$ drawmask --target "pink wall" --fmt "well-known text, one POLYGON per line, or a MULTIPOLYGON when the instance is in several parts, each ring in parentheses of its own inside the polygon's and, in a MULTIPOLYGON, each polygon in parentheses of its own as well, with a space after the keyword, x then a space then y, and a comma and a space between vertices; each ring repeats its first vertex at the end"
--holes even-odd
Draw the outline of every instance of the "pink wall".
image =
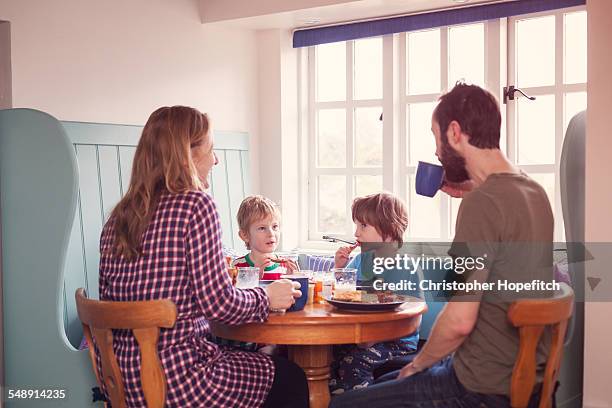
POLYGON ((0 21, 0 109, 11 107, 12 101, 11 65, 10 58, 11 53, 10 44, 10 30, 9 23, 5 21, 0 21))
MULTIPOLYGON (((588 20, 588 98, 586 164, 586 242, 612 242, 612 190, 609 184, 609 176, 612 172, 612 142, 609 123, 610 107, 610 95, 612 95, 612 54, 609 49, 612 38, 612 28, 609 18, 612 13, 612 2, 608 0, 587 0, 588 20)), ((612 407, 611 381, 609 372, 612 365, 612 352, 609 345, 612 338, 612 326, 609 321, 612 314, 612 302, 598 303, 588 302, 585 307, 584 406, 589 408, 612 407)), ((588 261, 586 275, 604 278, 597 290, 610 290, 612 286, 609 265, 603 267, 595 262, 590 267, 588 261)), ((584 284, 588 291, 589 286, 584 284)))
POLYGON ((278 13, 344 3, 357 0, 252 0, 248 1, 230 0, 199 0, 201 16, 203 22, 210 22, 249 17, 278 13))

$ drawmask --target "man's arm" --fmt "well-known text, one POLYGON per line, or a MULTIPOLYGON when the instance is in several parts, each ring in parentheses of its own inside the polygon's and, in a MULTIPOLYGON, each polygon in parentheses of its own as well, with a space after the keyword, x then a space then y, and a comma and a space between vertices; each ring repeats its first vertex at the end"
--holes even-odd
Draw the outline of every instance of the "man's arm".
MULTIPOLYGON (((455 236, 448 254, 454 258, 483 256, 487 258, 486 267, 481 269, 472 269, 463 272, 466 281, 486 282, 489 275, 489 267, 493 264, 496 253, 496 248, 495 244, 499 239, 498 225, 503 224, 504 216, 490 196, 476 190, 465 196, 462 201, 458 212, 455 236)), ((465 293, 456 293, 439 315, 435 322, 427 342, 413 361, 402 369, 398 378, 406 377, 430 367, 445 357, 457 350, 473 330, 477 321, 483 291, 465 293)), ((445 187, 459 187, 452 184, 445 187)))
MULTIPOLYGON (((397 378, 407 377, 430 367, 459 348, 473 330, 477 320, 482 292, 474 292, 465 297, 470 300, 459 300, 459 297, 455 297, 448 302, 438 316, 433 326, 428 340, 413 361, 404 367, 397 378)), ((472 270, 472 279, 481 282, 486 282, 488 270, 472 270)))

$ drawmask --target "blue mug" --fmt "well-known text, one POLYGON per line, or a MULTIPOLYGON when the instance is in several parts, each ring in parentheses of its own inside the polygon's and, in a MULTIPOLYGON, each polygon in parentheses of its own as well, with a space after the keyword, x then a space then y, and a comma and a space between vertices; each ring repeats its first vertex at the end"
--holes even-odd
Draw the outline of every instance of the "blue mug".
POLYGON ((444 179, 444 171, 443 166, 425 162, 419 161, 416 174, 416 179, 415 188, 417 194, 429 197, 434 197, 436 193, 442 186, 444 179))
POLYGON ((280 279, 286 279, 298 282, 301 284, 299 289, 302 293, 300 297, 295 299, 295 303, 286 311, 297 311, 302 310, 305 306, 307 302, 308 298, 308 290, 309 280, 307 276, 298 273, 296 274, 286 275, 282 275, 280 279))

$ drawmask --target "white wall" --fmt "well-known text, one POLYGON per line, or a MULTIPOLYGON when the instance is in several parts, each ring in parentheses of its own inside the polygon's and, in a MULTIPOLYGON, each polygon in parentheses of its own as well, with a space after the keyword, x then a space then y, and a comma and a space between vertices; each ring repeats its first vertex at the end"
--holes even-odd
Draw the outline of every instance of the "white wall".
POLYGON ((292 36, 289 30, 278 29, 262 30, 257 33, 259 73, 259 111, 261 151, 260 169, 261 183, 260 193, 270 198, 280 205, 282 213, 282 228, 281 249, 288 250, 295 248, 298 244, 299 232, 298 171, 298 136, 297 51, 291 47, 292 36))
POLYGON ((261 148, 260 175, 262 180, 259 193, 268 197, 279 204, 282 198, 282 188, 279 182, 282 170, 281 145, 282 141, 281 122, 281 88, 280 84, 281 66, 279 30, 263 30, 257 32, 257 46, 259 67, 258 72, 259 89, 261 90, 258 100, 259 112, 259 129, 261 148))
POLYGON ((62 0, 47 1, 31 0, 0 0, 0 19, 11 22, 13 91, 13 106, 35 108, 48 112, 62 120, 71 120, 142 125, 153 110, 160 106, 178 104, 190 105, 210 114, 216 129, 246 131, 253 137, 252 176, 254 191, 259 189, 259 174, 257 156, 258 132, 256 38, 252 31, 209 27, 201 24, 197 0, 106 0, 102 1, 62 0))
MULTIPOLYGON (((609 186, 608 175, 612 173, 612 144, 609 122, 610 111, 609 107, 612 90, 612 55, 610 51, 610 42, 612 38, 612 27, 608 18, 612 13, 612 2, 608 0, 587 0, 588 26, 588 94, 586 160, 586 218, 585 233, 587 242, 612 242, 612 190, 609 186)), ((612 314, 612 304, 609 300, 601 303, 587 302, 585 306, 584 395, 584 408, 597 408, 612 407, 611 381, 609 372, 612 365, 612 352, 609 345, 612 338, 612 326, 609 319, 612 314)), ((586 262, 586 276, 602 277, 602 281, 597 289, 602 290, 612 287, 610 275, 610 264, 603 267, 597 262, 592 263, 586 262)), ((585 281, 585 287, 588 292, 589 285, 585 281)), ((603 254, 599 258, 610 258, 603 254)))

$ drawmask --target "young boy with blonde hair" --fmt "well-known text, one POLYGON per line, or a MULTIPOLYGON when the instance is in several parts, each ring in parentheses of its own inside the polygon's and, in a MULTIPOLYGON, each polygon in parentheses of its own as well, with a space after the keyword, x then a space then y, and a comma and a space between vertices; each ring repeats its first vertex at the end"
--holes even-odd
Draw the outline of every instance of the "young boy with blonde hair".
POLYGON ((254 195, 245 198, 240 205, 237 216, 240 238, 244 241, 246 248, 251 251, 244 256, 233 260, 233 267, 258 267, 262 269, 261 277, 265 279, 265 274, 275 272, 279 266, 285 267, 289 274, 299 269, 294 261, 280 257, 274 253, 280 242, 280 223, 281 215, 278 206, 271 200, 260 195, 254 195))
MULTIPOLYGON (((279 270, 279 265, 287 269, 285 273, 290 274, 299 269, 294 261, 280 257, 274 252, 278 246, 280 239, 280 211, 277 205, 272 200, 260 195, 253 195, 245 198, 240 205, 237 216, 240 238, 244 241, 246 248, 251 251, 243 256, 233 260, 231 266, 235 268, 246 267, 260 267, 260 278, 266 279, 266 273, 271 274, 279 270)), ((223 339, 215 336, 214 341, 221 345, 252 351, 259 351, 269 355, 277 353, 275 345, 267 345, 223 339)))
MULTIPOLYGON (((406 206, 399 198, 389 193, 378 193, 354 199, 352 206, 352 218, 355 224, 356 245, 340 247, 335 254, 335 268, 356 268, 358 272, 358 284, 364 285, 372 282, 376 277, 371 268, 373 257, 394 257, 403 242, 403 237, 408 225, 408 218, 406 206), (359 245, 363 245, 362 252, 349 261, 350 253, 359 245)), ((334 349, 335 361, 333 365, 330 389, 334 395, 350 390, 366 387, 374 382, 374 370, 391 360, 406 359, 416 351, 419 337, 418 330, 410 336, 391 341, 369 344, 338 346, 334 349)), ((397 281, 401 279, 409 279, 417 275, 411 275, 409 271, 390 270, 383 273, 380 277, 386 282, 397 281)), ((419 296, 419 291, 409 294, 419 296)))

